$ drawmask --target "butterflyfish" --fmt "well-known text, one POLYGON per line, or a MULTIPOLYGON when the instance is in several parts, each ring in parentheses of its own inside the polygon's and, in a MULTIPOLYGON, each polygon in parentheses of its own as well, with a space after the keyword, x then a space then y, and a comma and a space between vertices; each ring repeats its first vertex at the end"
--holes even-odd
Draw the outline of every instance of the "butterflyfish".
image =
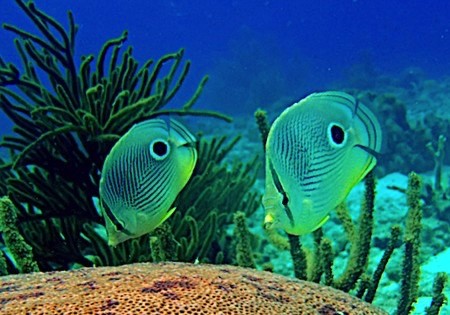
POLYGON ((177 196, 187 183, 193 172, 197 159, 197 152, 195 146, 196 139, 182 124, 170 118, 169 123, 161 119, 151 119, 134 125, 128 132, 121 137, 113 147, 105 160, 100 179, 100 206, 105 220, 109 246, 114 246, 128 239, 137 237, 149 233, 171 216, 175 209, 172 205, 177 196))
POLYGON ((272 125, 269 131, 266 144, 266 184, 263 204, 266 212, 264 224, 266 228, 283 228, 288 234, 301 235, 314 231, 326 222, 331 211, 344 200, 350 191, 376 165, 382 141, 382 134, 379 122, 371 110, 352 96, 342 92, 329 91, 310 95, 284 110, 272 125))

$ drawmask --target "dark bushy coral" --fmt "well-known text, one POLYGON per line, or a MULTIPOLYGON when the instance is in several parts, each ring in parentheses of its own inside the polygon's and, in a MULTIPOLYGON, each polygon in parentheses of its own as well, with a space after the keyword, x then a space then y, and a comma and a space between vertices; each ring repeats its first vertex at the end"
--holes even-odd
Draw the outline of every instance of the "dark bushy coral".
MULTIPOLYGON (((7 196, 0 199, 0 231, 6 246, 7 246, 20 272, 24 273, 35 272, 39 271, 38 267, 34 259, 31 246, 28 245, 20 233, 17 224, 17 210, 7 196)), ((7 274, 7 263, 0 251, 1 268, 0 266, 0 275, 7 274)))
MULTIPOLYGON (((0 107, 14 123, 14 135, 4 137, 1 146, 11 151, 11 160, 3 163, 1 175, 5 180, 0 183, 1 190, 8 195, 19 211, 19 227, 24 238, 33 248, 34 254, 41 270, 66 269, 75 265, 108 264, 151 260, 148 236, 134 240, 125 246, 110 250, 102 246, 102 233, 98 227, 103 221, 94 204, 93 197, 98 197, 98 182, 103 162, 113 144, 136 122, 157 116, 170 114, 207 116, 230 120, 226 116, 210 111, 192 109, 208 78, 203 78, 194 94, 181 108, 165 108, 178 92, 190 68, 189 61, 183 63, 183 50, 163 56, 157 61, 149 60, 139 67, 138 61, 132 57, 132 47, 124 48, 127 32, 105 43, 97 56, 91 55, 83 57, 80 66, 76 68, 75 53, 75 37, 78 29, 70 12, 67 32, 60 23, 36 8, 34 4, 17 0, 17 3, 33 22, 38 32, 28 32, 9 24, 2 25, 5 29, 18 35, 15 44, 23 63, 21 68, 0 59, 0 107)), ((230 170, 220 162, 233 145, 223 148, 223 138, 200 143, 200 159, 190 185, 186 189, 190 194, 183 194, 177 203, 180 214, 174 216, 172 230, 182 248, 179 259, 188 260, 207 255, 207 245, 199 249, 199 235, 210 235, 210 242, 219 237, 215 235, 217 223, 231 222, 231 211, 255 207, 256 195, 246 195, 252 184, 255 163, 236 165, 230 170), (235 185, 228 185, 231 180, 236 180, 235 185), (226 193, 234 194, 232 198, 227 198, 226 193)))

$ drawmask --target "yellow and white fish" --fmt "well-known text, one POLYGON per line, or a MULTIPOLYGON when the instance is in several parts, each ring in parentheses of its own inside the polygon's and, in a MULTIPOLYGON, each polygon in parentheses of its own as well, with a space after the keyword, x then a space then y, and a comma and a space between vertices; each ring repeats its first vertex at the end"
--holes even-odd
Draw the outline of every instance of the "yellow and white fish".
POLYGON ((195 137, 180 123, 171 119, 169 125, 162 119, 151 119, 135 125, 116 143, 107 157, 102 170, 100 184, 100 204, 105 220, 110 245, 114 246, 128 239, 137 237, 150 232, 160 225, 174 212, 175 208, 171 208, 172 204, 191 176, 197 160, 197 152, 195 146, 195 137))
POLYGON ((350 191, 376 165, 378 152, 381 148, 382 135, 379 122, 371 110, 346 93, 330 91, 312 94, 286 109, 274 122, 269 132, 266 144, 266 190, 263 199, 266 214, 264 223, 266 228, 283 228, 288 234, 299 235, 311 232, 323 225, 329 217, 329 213, 339 204, 344 201, 350 191))

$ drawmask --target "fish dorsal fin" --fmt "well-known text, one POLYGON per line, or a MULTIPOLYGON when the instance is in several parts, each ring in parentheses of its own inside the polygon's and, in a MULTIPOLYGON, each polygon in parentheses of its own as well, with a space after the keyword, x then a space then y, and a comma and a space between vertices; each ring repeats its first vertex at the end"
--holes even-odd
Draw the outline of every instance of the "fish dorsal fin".
POLYGON ((195 143, 197 141, 195 137, 186 127, 176 120, 170 118, 169 123, 169 135, 171 139, 175 142, 177 146, 184 146, 186 145, 195 143))
POLYGON ((349 109, 353 116, 355 115, 359 106, 359 102, 352 96, 346 93, 339 91, 325 91, 327 92, 314 93, 303 100, 312 100, 317 101, 319 100, 325 104, 338 104, 346 107, 349 109))

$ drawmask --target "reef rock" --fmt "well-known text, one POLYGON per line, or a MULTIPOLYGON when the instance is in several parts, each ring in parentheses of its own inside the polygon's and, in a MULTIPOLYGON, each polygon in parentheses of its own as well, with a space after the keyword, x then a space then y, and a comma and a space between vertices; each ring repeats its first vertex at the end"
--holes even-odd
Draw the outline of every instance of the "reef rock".
POLYGON ((35 273, 0 277, 0 314, 63 314, 67 315, 84 314, 205 314, 307 314, 328 315, 332 314, 363 315, 378 315, 387 313, 350 295, 335 289, 266 272, 225 265, 218 265, 175 263, 162 263, 158 264, 143 263, 114 267, 83 268, 78 270, 44 273, 35 273))

